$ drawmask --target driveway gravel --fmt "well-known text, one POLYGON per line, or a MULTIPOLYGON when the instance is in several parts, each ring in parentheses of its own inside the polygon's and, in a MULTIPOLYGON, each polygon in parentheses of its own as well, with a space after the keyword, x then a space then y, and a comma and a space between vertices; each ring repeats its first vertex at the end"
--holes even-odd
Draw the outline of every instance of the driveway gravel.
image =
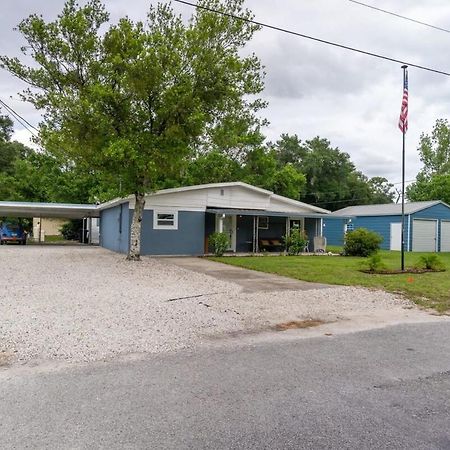
POLYGON ((166 352, 199 345, 222 345, 235 342, 252 344, 261 339, 273 339, 275 335, 284 339, 346 332, 404 322, 418 322, 443 319, 418 310, 406 300, 383 292, 351 287, 337 287, 307 290, 259 291, 247 292, 238 284, 181 267, 167 258, 143 258, 141 262, 127 262, 124 256, 94 247, 30 246, 3 246, 0 250, 0 258, 2 269, 2 287, 0 291, 0 357, 0 365, 10 362, 25 363, 38 360, 61 360, 71 362, 101 360, 128 354, 166 352), (328 323, 320 327, 276 333, 271 327, 282 322, 317 318, 328 323))

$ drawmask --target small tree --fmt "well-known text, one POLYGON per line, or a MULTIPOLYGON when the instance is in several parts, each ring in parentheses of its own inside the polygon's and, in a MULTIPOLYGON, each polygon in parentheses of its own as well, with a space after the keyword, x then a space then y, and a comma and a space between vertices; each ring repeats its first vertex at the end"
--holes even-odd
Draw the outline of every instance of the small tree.
POLYGON ((215 256, 223 256, 223 255, 229 247, 230 243, 229 242, 229 238, 227 234, 222 232, 214 232, 209 237, 209 244, 215 256))
POLYGON ((347 256, 359 256, 366 257, 371 255, 378 251, 381 243, 383 239, 379 234, 364 228, 359 228, 355 230, 348 232, 345 239, 344 250, 344 254, 347 256))
POLYGON ((289 255, 297 255, 303 252, 308 241, 306 233, 298 228, 292 228, 287 236, 283 236, 284 245, 286 250, 289 255))
POLYGON ((24 92, 23 98, 45 113, 39 139, 47 149, 104 176, 120 179, 124 193, 134 193, 134 211, 131 225, 129 259, 139 259, 142 215, 145 203, 145 194, 158 188, 161 179, 175 178, 179 168, 195 146, 207 148, 208 143, 231 142, 233 146, 248 145, 264 122, 254 114, 266 105, 256 97, 263 89, 263 75, 259 61, 255 55, 241 56, 241 51, 259 27, 247 21, 254 16, 243 7, 244 0, 199 0, 198 5, 223 11, 225 16, 198 8, 188 23, 174 13, 170 4, 161 3, 150 7, 146 23, 124 18, 108 28, 109 16, 101 0, 89 0, 81 7, 73 0, 67 0, 62 12, 54 22, 46 23, 40 15, 32 15, 17 26, 27 44, 21 51, 29 53, 35 64, 28 66, 17 58, 0 56, 0 65, 32 87, 24 92), (241 16, 244 20, 234 20, 231 15, 241 16))

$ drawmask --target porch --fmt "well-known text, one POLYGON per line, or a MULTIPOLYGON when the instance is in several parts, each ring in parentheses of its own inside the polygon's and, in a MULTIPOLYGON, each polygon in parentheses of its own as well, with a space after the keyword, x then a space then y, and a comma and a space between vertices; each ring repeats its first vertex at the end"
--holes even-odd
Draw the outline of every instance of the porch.
POLYGON ((280 212, 260 210, 216 209, 206 209, 205 236, 205 252, 208 252, 208 236, 215 232, 225 232, 229 237, 230 246, 228 251, 234 253, 258 253, 262 251, 279 253, 284 251, 283 236, 288 235, 291 229, 296 228, 303 230, 309 239, 305 248, 306 252, 314 252, 314 237, 323 236, 323 220, 327 214, 302 214, 290 212, 280 212))

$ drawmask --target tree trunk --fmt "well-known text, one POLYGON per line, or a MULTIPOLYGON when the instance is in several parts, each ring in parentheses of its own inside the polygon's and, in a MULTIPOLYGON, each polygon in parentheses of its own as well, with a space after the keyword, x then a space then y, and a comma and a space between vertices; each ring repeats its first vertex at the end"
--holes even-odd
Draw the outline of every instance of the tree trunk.
POLYGON ((135 206, 131 225, 130 238, 130 245, 127 260, 136 261, 140 261, 141 234, 141 229, 143 214, 145 203, 145 193, 135 192, 135 206))

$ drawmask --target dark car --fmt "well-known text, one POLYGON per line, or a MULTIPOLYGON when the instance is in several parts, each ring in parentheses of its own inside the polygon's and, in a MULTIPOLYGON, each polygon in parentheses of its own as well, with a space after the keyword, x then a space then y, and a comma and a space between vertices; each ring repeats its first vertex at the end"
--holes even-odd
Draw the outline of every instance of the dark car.
POLYGON ((0 244, 2 245, 11 242, 15 242, 19 244, 25 245, 27 240, 27 234, 21 225, 11 224, 7 223, 3 223, 0 227, 0 244))

